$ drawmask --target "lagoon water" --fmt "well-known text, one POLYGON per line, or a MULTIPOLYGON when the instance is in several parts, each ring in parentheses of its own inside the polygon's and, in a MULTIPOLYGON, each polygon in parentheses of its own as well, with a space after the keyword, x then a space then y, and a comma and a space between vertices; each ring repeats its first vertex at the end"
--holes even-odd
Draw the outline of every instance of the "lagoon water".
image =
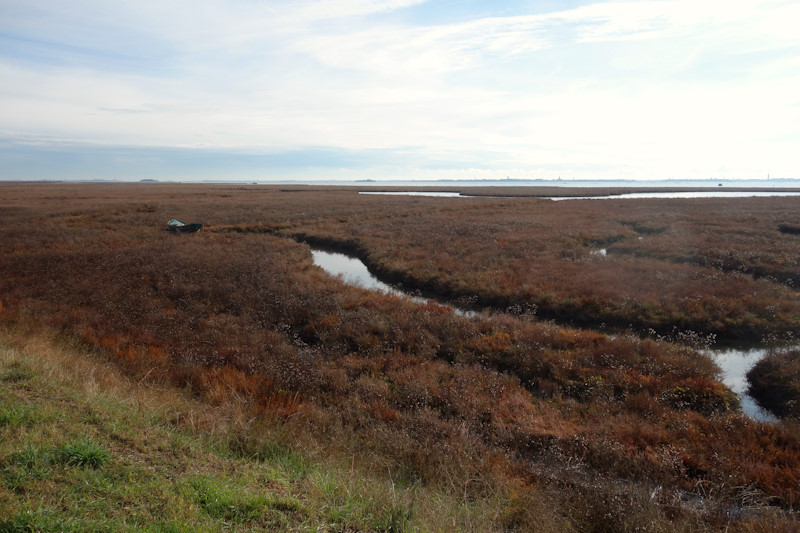
MULTIPOLYGON (((617 180, 570 181, 552 180, 506 180, 485 180, 451 182, 446 181, 432 182, 370 182, 368 186, 403 186, 409 189, 400 191, 362 190, 358 194, 372 195, 410 196, 464 198, 473 198, 468 189, 460 191, 425 191, 413 190, 418 187, 442 186, 463 188, 474 187, 521 187, 530 188, 531 197, 536 197, 536 187, 592 188, 603 187, 644 187, 653 189, 649 191, 597 196, 540 196, 544 198, 556 201, 586 199, 628 199, 661 198, 688 199, 693 198, 731 198, 793 196, 800 196, 800 180, 730 180, 726 181, 706 180, 623 181, 617 180), (660 191, 657 189, 676 188, 693 188, 702 186, 706 190, 686 191, 660 191), (751 190, 730 190, 745 188, 751 190)), ((358 182, 346 184, 357 187, 366 185, 358 182)), ((478 198, 491 198, 481 194, 478 198)))
POLYGON ((763 347, 749 348, 711 348, 705 352, 712 356, 723 372, 723 382, 740 397, 743 411, 751 417, 757 420, 769 422, 776 422, 777 418, 757 405, 754 399, 747 394, 747 384, 746 375, 756 362, 766 355, 767 349, 763 347))
POLYGON ((792 188, 800 190, 800 179, 720 179, 664 179, 660 180, 614 179, 579 180, 569 179, 506 179, 414 180, 299 180, 278 181, 270 180, 257 183, 274 184, 292 184, 359 187, 407 187, 411 189, 418 187, 571 187, 589 188, 620 187, 689 188, 705 187, 754 188, 765 190, 780 188, 792 188))
MULTIPOLYGON (((557 201, 589 199, 593 200, 614 199, 637 199, 656 198, 679 199, 704 198, 733 198, 766 197, 800 196, 800 192, 786 191, 739 191, 708 190, 702 191, 666 192, 654 191, 597 196, 542 196, 541 198, 557 201)), ((434 191, 359 191, 359 194, 368 195, 411 196, 462 198, 497 198, 493 196, 477 196, 456 192, 434 191)))
POLYGON ((657 198, 668 198, 672 199, 685 198, 737 198, 760 197, 793 196, 800 196, 800 192, 784 191, 736 191, 710 190, 708 191, 661 192, 656 191, 648 192, 628 193, 615 195, 595 196, 565 197, 546 197, 556 201, 585 199, 599 200, 604 199, 634 199, 657 198))
MULTIPOLYGON (((757 420, 775 422, 776 418, 758 407, 754 400, 746 394, 747 386, 745 374, 766 352, 766 348, 720 348, 707 350, 706 353, 713 357, 723 371, 723 382, 741 398, 743 411, 749 416, 757 420)), ((422 297, 410 295, 375 278, 361 261, 340 253, 335 253, 312 249, 313 262, 322 268, 332 276, 341 278, 344 282, 362 287, 366 289, 380 291, 389 294, 407 297, 418 303, 425 303, 431 300, 422 297)), ((474 312, 453 308, 456 313, 467 316, 475 315, 474 312)))

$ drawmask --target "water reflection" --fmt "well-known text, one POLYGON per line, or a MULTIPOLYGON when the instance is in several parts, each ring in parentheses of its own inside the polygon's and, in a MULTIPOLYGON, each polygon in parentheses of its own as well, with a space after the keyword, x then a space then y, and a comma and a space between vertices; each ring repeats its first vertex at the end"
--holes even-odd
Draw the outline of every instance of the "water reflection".
POLYGON ((766 348, 760 347, 747 349, 743 348, 715 348, 707 351, 714 359, 723 371, 723 382, 740 397, 743 411, 751 417, 757 420, 769 422, 777 422, 777 417, 762 409, 756 404, 755 400, 746 393, 748 387, 746 375, 756 362, 762 358, 767 352, 766 348))
POLYGON ((445 197, 462 197, 461 192, 435 191, 360 191, 359 194, 370 195, 384 195, 407 196, 445 197))
POLYGON ((334 253, 318 250, 312 250, 313 259, 315 264, 321 267, 327 272, 335 277, 340 276, 347 284, 357 285, 370 290, 376 290, 394 295, 400 295, 405 296, 405 293, 393 287, 378 280, 370 273, 365 265, 359 260, 340 253, 334 253))
MULTIPOLYGON (((359 286, 371 290, 376 290, 389 294, 408 298, 417 303, 424 304, 433 301, 424 297, 411 295, 379 280, 372 275, 361 261, 343 254, 312 249, 312 254, 315 265, 319 266, 334 277, 340 277, 346 283, 359 286)), ((465 316, 473 316, 475 312, 453 308, 456 313, 465 316)), ((441 305, 451 306, 437 302, 441 305)))
POLYGON ((723 191, 712 190, 708 191, 659 192, 658 191, 629 193, 613 195, 599 196, 557 197, 548 197, 546 198, 555 201, 581 199, 633 199, 656 198, 735 198, 758 197, 793 196, 799 196, 800 192, 780 191, 723 191))
MULTIPOLYGON (((757 197, 800 196, 800 191, 773 191, 769 190, 755 191, 709 190, 699 191, 650 191, 598 196, 536 196, 535 193, 528 196, 520 196, 519 198, 535 197, 557 201, 584 199, 633 199, 656 198, 736 198, 757 197)), ((359 191, 359 194, 372 195, 413 196, 438 197, 481 198, 498 198, 494 196, 477 196, 458 191, 359 191)), ((504 198, 514 198, 514 196, 498 196, 504 198)))

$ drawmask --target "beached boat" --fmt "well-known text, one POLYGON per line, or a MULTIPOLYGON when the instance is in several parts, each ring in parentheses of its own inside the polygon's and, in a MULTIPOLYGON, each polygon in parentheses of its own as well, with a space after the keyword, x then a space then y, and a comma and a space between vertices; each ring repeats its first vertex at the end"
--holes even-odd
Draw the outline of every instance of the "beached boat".
POLYGON ((176 219, 171 219, 167 224, 167 229, 174 232, 181 233, 192 233, 200 231, 204 225, 201 223, 193 223, 187 224, 180 221, 176 219))

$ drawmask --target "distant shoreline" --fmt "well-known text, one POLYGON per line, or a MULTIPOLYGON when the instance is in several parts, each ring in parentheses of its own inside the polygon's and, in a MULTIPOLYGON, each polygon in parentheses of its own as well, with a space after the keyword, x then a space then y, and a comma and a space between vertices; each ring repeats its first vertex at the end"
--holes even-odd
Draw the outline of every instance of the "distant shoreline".
POLYGON ((306 193, 316 191, 338 191, 355 194, 407 194, 419 197, 430 196, 452 197, 519 198, 562 200, 560 199, 628 199, 635 198, 666 199, 780 197, 800 196, 800 180, 781 179, 765 180, 665 180, 660 181, 612 180, 488 180, 458 181, 444 180, 432 182, 414 181, 264 182, 197 182, 163 181, 149 179, 137 181, 40 181, 1 181, 0 187, 42 187, 55 186, 67 188, 92 187, 109 187, 119 192, 123 189, 156 191, 161 190, 186 191, 188 187, 206 188, 210 190, 257 190, 273 189, 281 192, 306 193))
POLYGON ((203 185, 238 185, 328 187, 343 187, 369 190, 380 189, 395 190, 399 188, 421 189, 438 188, 445 190, 468 187, 473 188, 552 188, 567 189, 571 188, 588 189, 596 188, 605 189, 648 190, 652 189, 667 190, 678 192, 709 189, 748 191, 791 191, 800 190, 800 179, 786 178, 756 179, 617 179, 600 179, 596 180, 576 179, 485 179, 463 180, 448 179, 428 180, 384 180, 362 179, 347 180, 303 179, 260 179, 244 180, 204 179, 196 180, 165 178, 145 178, 138 180, 108 179, 5 180, 1 183, 117 184, 164 185, 168 184, 203 185))

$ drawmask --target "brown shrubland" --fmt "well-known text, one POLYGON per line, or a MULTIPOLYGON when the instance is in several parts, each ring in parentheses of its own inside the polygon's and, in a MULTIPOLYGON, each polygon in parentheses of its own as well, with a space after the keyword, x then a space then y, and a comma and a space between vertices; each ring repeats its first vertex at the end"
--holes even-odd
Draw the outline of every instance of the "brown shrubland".
MULTIPOLYGON (((532 304, 540 317, 595 327, 633 327, 641 331, 650 328, 663 335, 678 329, 715 334, 721 338, 760 340, 766 332, 793 333, 798 328, 798 296, 793 286, 800 280, 800 239, 779 229, 782 223, 795 217, 797 198, 592 200, 546 201, 529 198, 499 199, 456 199, 410 202, 406 213, 392 213, 390 207, 380 216, 329 223, 310 221, 284 229, 280 233, 358 253, 373 270, 406 286, 452 299, 471 298, 480 306, 503 308, 532 304)), ((370 195, 364 210, 381 201, 370 195)))
POLYGON ((211 404, 235 402, 255 418, 337 453, 363 456, 361 467, 410 483, 426 483, 469 499, 503 493, 506 507, 498 511, 497 529, 617 531, 792 530, 800 472, 800 441, 794 425, 757 423, 739 413, 737 397, 721 384, 715 363, 692 348, 714 336, 753 339, 770 334, 790 339, 798 329, 800 239, 778 228, 792 219, 799 200, 782 198, 554 202, 529 198, 417 198, 360 196, 351 190, 228 185, 94 184, 4 184, 0 186, 0 319, 6 327, 42 327, 58 331, 62 340, 91 348, 135 377, 183 386, 211 404), (306 241, 357 254, 378 274, 412 289, 493 311, 468 319, 437 303, 423 304, 346 285, 314 266, 306 241), (163 230, 172 217, 206 223, 200 234, 176 235, 163 230))
POLYGON ((800 418, 800 350, 773 350, 755 364, 747 374, 749 385, 749 393, 764 408, 782 417, 790 417, 796 420, 800 418))

